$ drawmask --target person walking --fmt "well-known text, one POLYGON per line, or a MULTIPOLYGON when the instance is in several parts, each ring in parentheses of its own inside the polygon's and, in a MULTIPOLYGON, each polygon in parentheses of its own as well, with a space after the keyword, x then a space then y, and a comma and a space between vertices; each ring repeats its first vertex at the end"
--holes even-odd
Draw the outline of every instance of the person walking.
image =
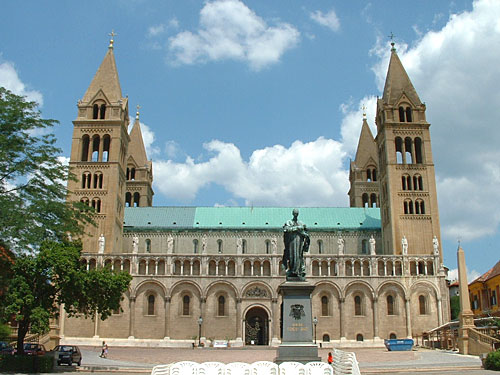
POLYGON ((108 346, 105 341, 103 341, 102 346, 100 357, 103 358, 107 358, 108 350, 108 346))
POLYGON ((333 357, 331 352, 328 353, 327 361, 329 365, 332 365, 333 361, 333 357))

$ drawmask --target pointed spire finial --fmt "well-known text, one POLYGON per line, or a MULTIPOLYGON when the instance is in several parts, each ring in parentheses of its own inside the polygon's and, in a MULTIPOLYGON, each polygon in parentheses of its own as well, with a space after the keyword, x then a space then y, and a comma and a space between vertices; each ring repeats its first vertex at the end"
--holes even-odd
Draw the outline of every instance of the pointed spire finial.
POLYGON ((397 50, 395 48, 395 44, 394 40, 395 36, 391 30, 391 32, 389 36, 388 36, 391 40, 391 47, 392 45, 391 51, 394 52, 397 50))
POLYGON ((136 108, 137 108, 136 115, 136 120, 139 120, 139 113, 140 115, 139 109, 141 108, 140 105, 137 105, 136 108))
POLYGON ((114 32, 114 30, 112 30, 112 32, 109 34, 107 35, 111 36, 110 42, 109 44, 109 48, 112 49, 113 49, 114 40, 114 36, 118 35, 114 32))
POLYGON ((362 107, 363 113, 363 120, 366 120, 366 110, 367 108, 364 103, 362 107))

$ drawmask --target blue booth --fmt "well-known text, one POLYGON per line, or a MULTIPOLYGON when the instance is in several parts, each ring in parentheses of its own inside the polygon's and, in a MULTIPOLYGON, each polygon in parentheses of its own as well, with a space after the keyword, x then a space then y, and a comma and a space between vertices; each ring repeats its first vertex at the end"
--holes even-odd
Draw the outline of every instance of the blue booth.
POLYGON ((412 350, 414 343, 413 339, 385 339, 384 343, 386 347, 389 351, 408 351, 412 350))

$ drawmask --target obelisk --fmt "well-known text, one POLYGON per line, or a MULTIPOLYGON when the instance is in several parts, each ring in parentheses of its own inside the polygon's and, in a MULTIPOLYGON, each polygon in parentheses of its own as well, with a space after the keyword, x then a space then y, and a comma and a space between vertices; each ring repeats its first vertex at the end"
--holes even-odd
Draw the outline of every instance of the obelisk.
POLYGON ((468 329, 476 327, 474 325, 473 313, 470 307, 469 295, 464 251, 459 244, 457 252, 458 273, 459 281, 460 312, 459 317, 459 326, 458 349, 461 354, 468 354, 468 329))

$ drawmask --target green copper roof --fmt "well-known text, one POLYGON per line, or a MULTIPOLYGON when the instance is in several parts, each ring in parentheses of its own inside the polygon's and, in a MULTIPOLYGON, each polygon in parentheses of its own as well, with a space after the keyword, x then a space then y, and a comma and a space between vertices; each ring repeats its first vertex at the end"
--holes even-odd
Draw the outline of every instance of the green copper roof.
MULTIPOLYGON (((292 218, 292 207, 126 207, 125 212, 125 219, 124 226, 126 231, 159 230, 166 229, 197 230, 221 230, 225 229, 242 230, 280 230, 285 222, 292 218)), ((381 226, 379 208, 322 207, 304 207, 299 209, 299 219, 311 230, 380 230, 381 226)))

